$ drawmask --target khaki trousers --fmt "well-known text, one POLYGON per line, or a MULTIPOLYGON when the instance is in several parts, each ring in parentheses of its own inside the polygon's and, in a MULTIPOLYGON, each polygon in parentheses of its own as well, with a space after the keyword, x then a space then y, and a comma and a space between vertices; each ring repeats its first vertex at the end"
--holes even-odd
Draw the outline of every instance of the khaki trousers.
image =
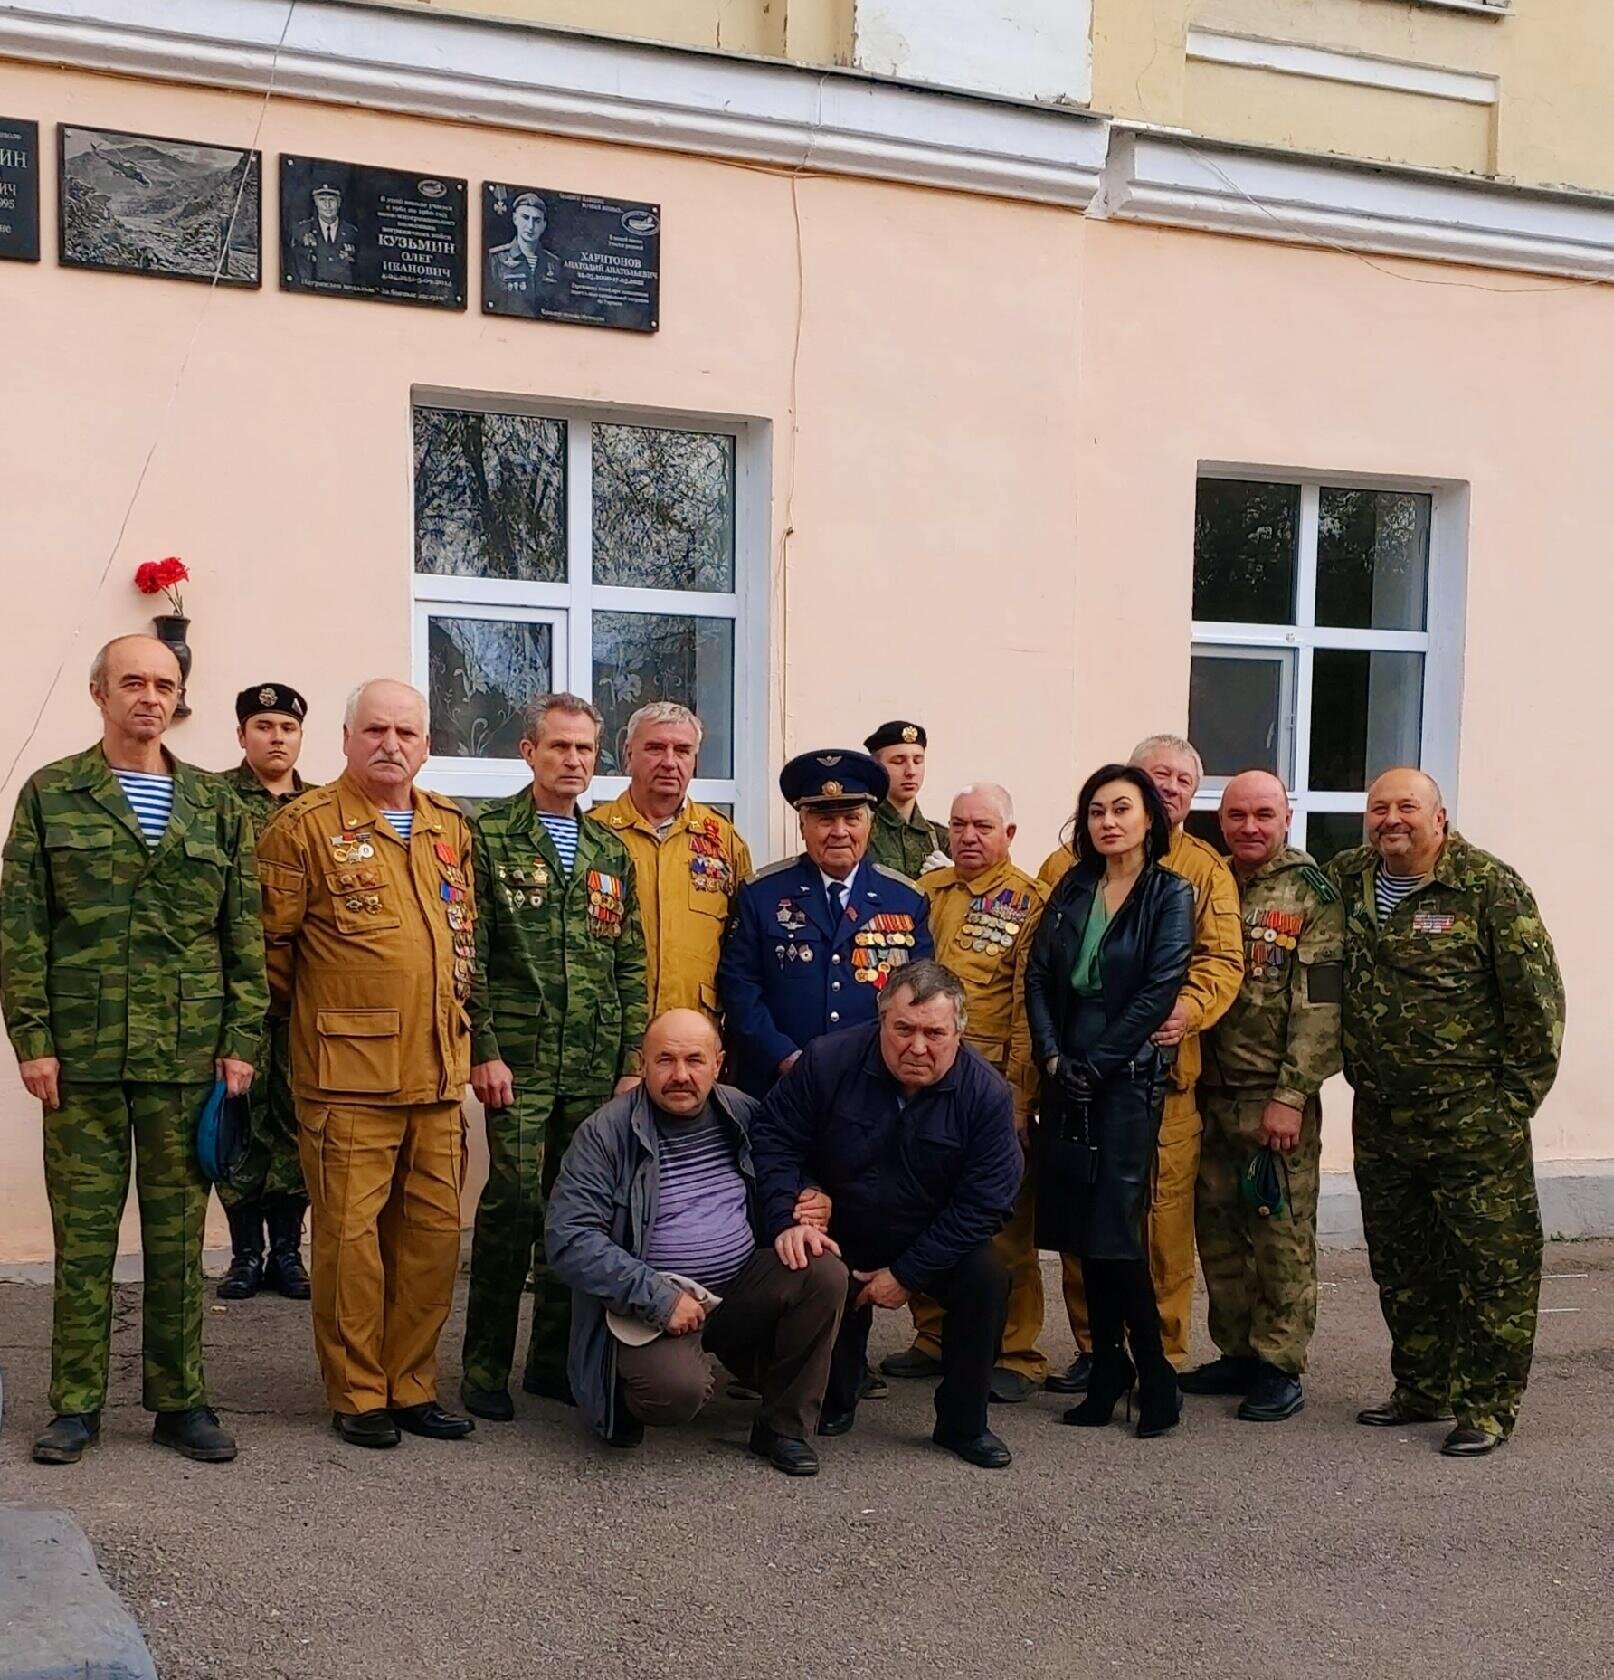
POLYGON ((464 1124, 458 1102, 385 1107, 297 1101, 300 1152, 311 1208, 312 1315, 316 1349, 331 1410, 347 1414, 419 1404, 436 1399, 436 1348, 451 1307, 460 1249, 460 1189, 464 1167, 464 1124))
MULTIPOLYGON (((1193 1090, 1172 1089, 1165 1096, 1148 1223, 1149 1264, 1160 1319, 1163 1349, 1169 1361, 1181 1369, 1188 1361, 1194 1270, 1194 1204, 1202 1128, 1193 1090)), ((1071 1326, 1079 1351, 1092 1351, 1080 1260, 1068 1255, 1062 1257, 1063 1293, 1071 1326)))
MULTIPOLYGON (((1039 1254, 1034 1239, 1036 1193, 1029 1162, 1011 1220, 994 1240, 994 1248, 1011 1276, 1008 1312, 996 1365, 1024 1376, 1035 1383, 1043 1381, 1049 1362, 1037 1345, 1043 1326, 1044 1296, 1039 1254)), ((914 1324, 914 1349, 939 1361, 944 1312, 940 1304, 927 1295, 914 1296, 911 1307, 914 1324)))

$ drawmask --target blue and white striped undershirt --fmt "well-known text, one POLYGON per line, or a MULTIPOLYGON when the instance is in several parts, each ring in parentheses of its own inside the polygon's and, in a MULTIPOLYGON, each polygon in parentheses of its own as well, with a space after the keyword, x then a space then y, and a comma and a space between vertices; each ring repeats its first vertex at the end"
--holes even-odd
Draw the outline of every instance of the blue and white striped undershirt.
POLYGON ((717 1291, 745 1266, 756 1246, 748 1212, 746 1181, 739 1168, 732 1139, 708 1105, 700 1116, 686 1120, 657 1116, 660 1145, 657 1217, 647 1239, 645 1262, 658 1271, 676 1273, 717 1291))
POLYGON ((1424 882, 1425 876, 1402 876, 1389 873, 1381 862, 1375 870, 1374 886, 1376 911, 1380 922, 1385 922, 1397 906, 1424 882))
POLYGON ((384 810, 382 814, 407 845, 412 838, 413 810, 384 810))
POLYGON ((148 847, 154 850, 160 843, 171 816, 175 784, 171 775, 114 770, 148 847))
POLYGON ((569 875, 575 866, 578 845, 579 821, 576 816, 559 816, 539 811, 538 815, 554 845, 563 869, 569 875))

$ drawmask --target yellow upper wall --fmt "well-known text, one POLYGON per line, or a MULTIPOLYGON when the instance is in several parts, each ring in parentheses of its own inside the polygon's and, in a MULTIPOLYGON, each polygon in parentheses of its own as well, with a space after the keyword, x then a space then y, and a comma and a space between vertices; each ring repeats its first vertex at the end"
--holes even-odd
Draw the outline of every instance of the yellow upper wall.
MULTIPOLYGON (((1509 10, 1470 9, 1418 0, 1092 0, 1092 108, 1122 118, 1193 130, 1217 138, 1490 175, 1522 183, 1614 190, 1614 0, 1513 0, 1509 10)), ((857 68, 860 7, 873 9, 878 0, 381 0, 400 7, 496 16, 623 37, 857 68)), ((1031 27, 1085 0, 1014 0, 1015 19, 1031 27)))

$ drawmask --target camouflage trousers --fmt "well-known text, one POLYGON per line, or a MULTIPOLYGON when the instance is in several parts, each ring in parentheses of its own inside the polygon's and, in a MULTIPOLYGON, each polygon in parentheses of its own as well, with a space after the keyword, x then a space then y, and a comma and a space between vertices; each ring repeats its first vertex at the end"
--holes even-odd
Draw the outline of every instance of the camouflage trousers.
POLYGON ((608 1098, 609 1093, 586 1098, 558 1097, 541 1089, 527 1094, 517 1073, 515 1102, 507 1108, 486 1111, 489 1174, 478 1204, 473 1235, 463 1365, 465 1383, 474 1388, 497 1390, 506 1387, 514 1356, 521 1300, 530 1272, 534 1286, 534 1302, 526 1365, 526 1376, 557 1384, 564 1378, 571 1317, 571 1293, 554 1278, 543 1257, 544 1212, 563 1157, 577 1127, 608 1098))
POLYGON ((1388 1107, 1357 1093, 1353 1121, 1355 1168, 1371 1265, 1392 1343, 1391 1361, 1396 1402, 1413 1415, 1443 1416, 1449 1407, 1459 1424, 1507 1436, 1514 1425, 1532 1362, 1542 1258, 1543 1236, 1533 1168, 1530 1128, 1488 1091, 1480 1098, 1436 1098, 1421 1106, 1388 1107))
POLYGON ((64 1083, 59 1110, 44 1116, 44 1168, 56 1247, 50 1406, 58 1414, 100 1411, 107 1397, 113 1272, 133 1153, 144 1265, 142 1308, 142 1404, 151 1411, 175 1411, 206 1404, 201 1352, 204 1315, 202 1249, 208 1186, 197 1165, 193 1144, 195 1121, 205 1086, 149 1083, 64 1083))
POLYGON ((298 1125, 295 1102, 290 1083, 290 1024, 288 1018, 269 1021, 263 1040, 264 1049, 250 1093, 252 1138, 245 1160, 230 1184, 217 1186, 220 1199, 226 1208, 261 1201, 264 1195, 288 1192, 303 1196, 304 1184, 299 1152, 298 1125))
POLYGON ((1320 1178, 1321 1107, 1315 1096, 1304 1109, 1298 1145, 1284 1156, 1289 1187, 1284 1215, 1264 1218, 1245 1204, 1239 1186, 1249 1156, 1262 1145, 1261 1123, 1268 1095, 1201 1087, 1199 1096, 1204 1125, 1196 1191, 1195 1224, 1199 1256, 1208 1294, 1210 1335, 1221 1353, 1235 1358, 1256 1358, 1297 1377, 1305 1370, 1307 1349, 1315 1327, 1317 1300, 1316 1225, 1320 1178))

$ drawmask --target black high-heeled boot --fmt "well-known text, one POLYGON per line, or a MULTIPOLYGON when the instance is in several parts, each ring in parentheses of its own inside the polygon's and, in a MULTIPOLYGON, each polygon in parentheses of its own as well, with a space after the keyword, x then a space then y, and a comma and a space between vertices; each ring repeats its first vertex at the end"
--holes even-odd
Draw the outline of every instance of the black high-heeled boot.
POLYGON ((1139 1419, 1135 1433, 1142 1439, 1165 1435, 1178 1424, 1181 1413, 1181 1395, 1175 1371, 1164 1354, 1156 1300, 1147 1261, 1123 1262, 1116 1279, 1116 1290, 1127 1335, 1138 1372, 1139 1419))
POLYGON ((1137 1437, 1148 1438, 1162 1436, 1176 1427, 1181 1417, 1181 1392, 1174 1367, 1162 1356, 1158 1361, 1142 1369, 1139 1380, 1139 1418, 1136 1430, 1137 1437))
POLYGON ((1104 1427, 1110 1423, 1117 1403, 1124 1395, 1129 1399, 1136 1372, 1124 1349, 1117 1347, 1095 1351, 1087 1396, 1080 1404, 1065 1411, 1061 1418, 1065 1424, 1091 1428, 1104 1427))

